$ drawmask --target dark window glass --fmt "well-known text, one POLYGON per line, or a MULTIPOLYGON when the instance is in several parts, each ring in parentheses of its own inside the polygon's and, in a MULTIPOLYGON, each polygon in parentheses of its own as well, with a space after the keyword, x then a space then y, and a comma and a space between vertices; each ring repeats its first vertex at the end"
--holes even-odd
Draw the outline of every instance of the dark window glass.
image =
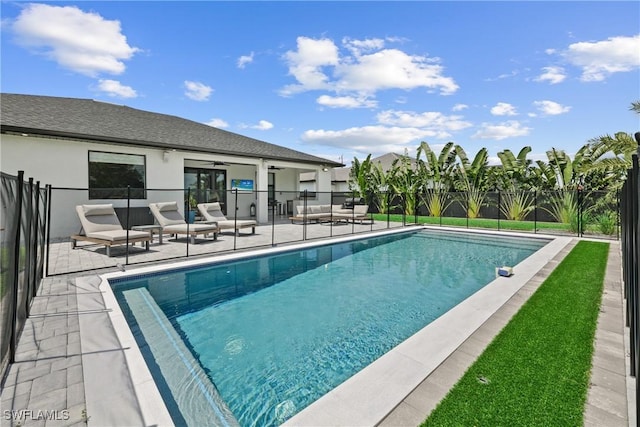
POLYGON ((226 170, 184 167, 184 184, 185 190, 190 189, 191 200, 189 204, 219 202, 221 206, 222 212, 226 214, 226 170))
POLYGON ((90 151, 89 154, 89 199, 123 199, 127 198, 127 186, 131 186, 131 191, 130 195, 132 199, 145 199, 145 156, 141 155, 124 154, 90 151))

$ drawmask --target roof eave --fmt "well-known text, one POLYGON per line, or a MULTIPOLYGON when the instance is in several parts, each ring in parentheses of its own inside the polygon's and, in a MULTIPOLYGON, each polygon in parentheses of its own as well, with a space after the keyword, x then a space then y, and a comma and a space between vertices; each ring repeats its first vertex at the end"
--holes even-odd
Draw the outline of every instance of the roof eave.
MULTIPOLYGON (((163 149, 173 149, 177 150, 213 154, 221 154, 239 157, 237 152, 226 150, 208 150, 198 147, 179 145, 174 145, 154 142, 135 140, 123 138, 109 138, 102 136, 57 131, 51 130, 30 128, 6 125, 0 125, 0 133, 6 133, 11 132, 19 134, 49 137, 63 138, 73 140, 81 140, 102 143, 106 143, 128 145, 132 145, 141 147, 163 149)), ((330 160, 316 161, 297 159, 294 161, 305 164, 321 165, 333 167, 341 167, 345 165, 330 160)), ((291 158, 276 156, 261 156, 261 158, 272 160, 288 161, 291 162, 291 158)))

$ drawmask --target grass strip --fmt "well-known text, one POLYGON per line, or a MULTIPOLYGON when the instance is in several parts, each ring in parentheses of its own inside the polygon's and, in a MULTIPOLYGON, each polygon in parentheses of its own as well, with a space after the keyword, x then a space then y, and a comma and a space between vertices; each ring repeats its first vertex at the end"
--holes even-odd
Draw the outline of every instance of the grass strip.
MULTIPOLYGON (((570 225, 568 224, 554 222, 501 220, 485 218, 468 218, 418 216, 418 224, 423 224, 449 226, 459 226, 466 227, 468 222, 468 227, 480 228, 527 231, 539 231, 547 229, 550 230, 556 230, 569 231, 570 225)), ((374 221, 387 221, 387 214, 373 214, 374 221)), ((402 222, 402 215, 398 214, 389 215, 389 220, 393 222, 402 222)), ((416 217, 412 216, 406 216, 405 219, 408 223, 413 223, 416 217)))
POLYGON ((608 243, 580 241, 498 335, 425 421, 421 426, 583 426, 583 414, 589 383, 593 345, 600 305, 609 247, 608 243))

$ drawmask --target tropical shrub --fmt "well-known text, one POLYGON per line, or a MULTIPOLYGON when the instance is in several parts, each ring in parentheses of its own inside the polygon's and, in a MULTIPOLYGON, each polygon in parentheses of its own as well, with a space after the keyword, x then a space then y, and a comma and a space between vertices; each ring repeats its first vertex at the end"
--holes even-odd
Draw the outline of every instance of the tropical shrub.
POLYGON ((441 217, 447 208, 450 206, 451 202, 448 197, 447 193, 441 191, 433 190, 429 190, 422 194, 421 197, 422 204, 425 206, 431 217, 441 217))
POLYGON ((608 211, 595 216, 594 220, 598 231, 603 234, 608 235, 612 235, 616 233, 617 225, 617 218, 614 212, 608 211))
POLYGON ((525 191, 519 192, 500 192, 500 210, 506 219, 520 221, 524 220, 527 215, 535 208, 534 201, 534 193, 525 191))

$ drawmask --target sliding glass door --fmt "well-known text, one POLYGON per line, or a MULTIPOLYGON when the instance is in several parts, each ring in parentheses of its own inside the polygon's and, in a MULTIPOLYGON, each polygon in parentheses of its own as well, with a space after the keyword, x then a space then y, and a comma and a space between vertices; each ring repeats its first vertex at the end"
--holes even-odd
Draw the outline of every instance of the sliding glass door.
POLYGON ((199 203, 219 202, 223 211, 226 215, 226 170, 184 167, 184 189, 190 189, 191 198, 190 202, 190 206, 199 203))

